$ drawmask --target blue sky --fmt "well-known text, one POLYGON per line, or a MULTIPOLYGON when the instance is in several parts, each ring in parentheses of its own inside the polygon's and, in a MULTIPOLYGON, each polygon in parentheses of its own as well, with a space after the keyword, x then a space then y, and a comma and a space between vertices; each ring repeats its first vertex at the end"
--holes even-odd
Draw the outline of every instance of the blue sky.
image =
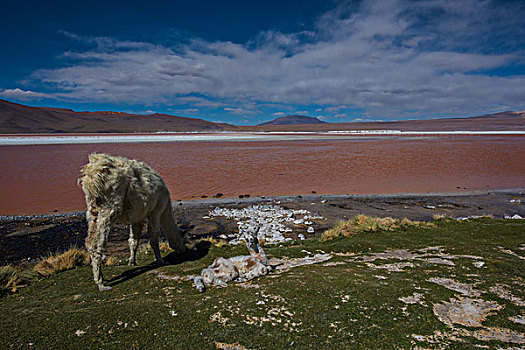
POLYGON ((282 1, 88 1, 21 1, 3 3, 0 31, 2 46, 0 58, 0 98, 29 105, 62 107, 77 110, 108 110, 142 113, 158 112, 238 124, 255 124, 288 114, 303 114, 334 122, 468 116, 507 110, 525 110, 525 1, 446 0, 282 1))

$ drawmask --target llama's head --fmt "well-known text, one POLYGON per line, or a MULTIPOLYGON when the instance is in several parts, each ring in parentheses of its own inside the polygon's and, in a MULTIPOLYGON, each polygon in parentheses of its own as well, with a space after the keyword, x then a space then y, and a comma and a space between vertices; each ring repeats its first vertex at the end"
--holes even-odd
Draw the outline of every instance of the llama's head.
POLYGON ((170 248, 176 252, 177 254, 181 254, 187 251, 187 249, 185 245, 186 242, 184 233, 178 230, 175 234, 167 234, 168 241, 170 248))
POLYGON ((259 228, 255 234, 248 234, 244 235, 244 239, 251 256, 255 257, 256 258, 264 264, 267 264, 267 258, 265 253, 261 246, 259 245, 258 236, 258 232, 260 228, 259 228))

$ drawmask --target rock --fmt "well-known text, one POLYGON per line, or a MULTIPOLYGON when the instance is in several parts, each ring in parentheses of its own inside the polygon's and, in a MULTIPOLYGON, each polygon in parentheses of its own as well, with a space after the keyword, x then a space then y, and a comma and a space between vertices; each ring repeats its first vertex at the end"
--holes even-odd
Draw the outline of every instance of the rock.
POLYGON ((308 226, 307 233, 313 234, 315 231, 313 227, 311 225, 309 228, 308 226))
POLYGON ((523 219, 523 217, 522 217, 518 214, 516 214, 512 216, 505 215, 504 218, 507 219, 523 219))

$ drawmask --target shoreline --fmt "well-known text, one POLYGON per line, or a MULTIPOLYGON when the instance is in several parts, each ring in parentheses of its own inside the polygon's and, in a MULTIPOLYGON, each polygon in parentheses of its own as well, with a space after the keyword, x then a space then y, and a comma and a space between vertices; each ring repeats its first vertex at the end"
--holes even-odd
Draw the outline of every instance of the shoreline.
MULTIPOLYGON (((283 234, 285 239, 298 240, 313 238, 332 228, 340 221, 348 220, 358 215, 377 217, 407 218, 411 220, 429 222, 440 216, 460 219, 490 216, 496 219, 503 219, 525 217, 525 188, 487 191, 478 191, 419 193, 336 195, 313 194, 301 196, 283 196, 236 198, 211 198, 188 201, 173 202, 174 213, 178 228, 186 234, 190 240, 196 241, 202 238, 212 238, 218 240, 227 240, 238 232, 237 220, 209 214, 217 207, 221 209, 241 209, 256 205, 270 206, 278 210, 306 210, 314 216, 324 218, 315 220, 309 225, 297 223, 289 226, 290 230, 283 234)), ((77 212, 22 216, 0 216, 0 266, 8 264, 21 265, 52 254, 68 250, 72 246, 83 247, 87 233, 87 224, 85 212, 77 212)), ((127 256, 129 249, 128 245, 129 229, 126 225, 116 223, 111 231, 106 254, 122 257, 127 256)), ((147 245, 147 234, 144 230, 140 242, 147 245)))
MULTIPOLYGON (((367 199, 368 200, 382 200, 404 198, 427 198, 452 197, 471 197, 487 195, 511 195, 516 194, 520 195, 525 194, 525 187, 523 188, 511 188, 501 189, 448 192, 401 193, 361 194, 318 194, 296 195, 270 196, 258 196, 239 198, 232 197, 210 198, 202 198, 190 200, 172 201, 172 208, 176 211, 182 209, 189 209, 203 207, 244 205, 254 205, 264 203, 270 203, 281 202, 285 203, 296 202, 320 201, 324 200, 329 201, 338 200, 336 201, 367 199)), ((42 214, 0 215, 0 222, 4 222, 22 220, 64 218, 72 218, 86 215, 84 211, 62 212, 64 213, 42 214)))
POLYGON ((363 140, 369 137, 383 139, 392 139, 401 138, 405 139, 457 137, 495 136, 525 136, 525 130, 497 130, 483 131, 469 130, 447 131, 407 131, 384 129, 386 130, 336 130, 313 132, 304 131, 299 132, 196 132, 128 134, 69 134, 0 134, 0 146, 47 145, 122 143, 197 142, 242 142, 275 141, 332 140, 363 140))

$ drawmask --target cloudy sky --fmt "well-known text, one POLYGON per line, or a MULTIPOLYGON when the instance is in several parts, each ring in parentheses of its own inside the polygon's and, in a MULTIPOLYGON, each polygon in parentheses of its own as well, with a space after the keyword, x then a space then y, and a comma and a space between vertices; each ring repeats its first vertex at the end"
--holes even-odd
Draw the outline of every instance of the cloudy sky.
POLYGON ((30 1, 18 0, 2 4, 0 72, 0 98, 29 105, 63 107, 78 110, 108 110, 142 113, 158 112, 240 124, 254 124, 288 114, 304 114, 332 122, 470 116, 506 110, 525 110, 525 1, 445 0, 410 0, 318 1, 299 0, 229 1, 178 1, 30 1))

